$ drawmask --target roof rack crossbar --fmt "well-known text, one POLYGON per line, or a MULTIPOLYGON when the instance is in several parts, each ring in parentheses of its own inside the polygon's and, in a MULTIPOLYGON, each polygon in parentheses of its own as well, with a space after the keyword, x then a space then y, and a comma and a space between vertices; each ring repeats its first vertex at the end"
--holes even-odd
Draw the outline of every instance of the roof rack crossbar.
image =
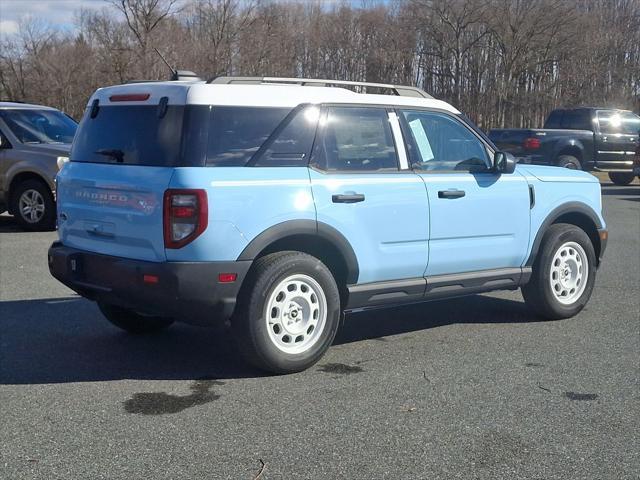
POLYGON ((328 87, 335 86, 349 86, 370 87, 390 90, 394 95, 424 98, 430 99, 435 97, 433 97, 418 87, 379 83, 352 81, 321 79, 299 78, 275 77, 252 77, 230 76, 220 76, 209 79, 206 83, 215 84, 296 84, 302 86, 324 86, 328 87))

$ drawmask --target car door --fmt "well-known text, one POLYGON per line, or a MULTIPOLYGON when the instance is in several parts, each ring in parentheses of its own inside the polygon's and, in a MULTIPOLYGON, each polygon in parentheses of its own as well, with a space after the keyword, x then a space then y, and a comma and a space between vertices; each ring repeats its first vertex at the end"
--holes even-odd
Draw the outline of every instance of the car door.
POLYGON ((598 132, 596 136, 597 146, 597 161, 596 165, 602 168, 630 168, 633 160, 633 157, 638 140, 640 127, 640 117, 637 116, 630 112, 621 112, 613 110, 601 110, 597 112, 598 132))
POLYGON ((456 116, 444 112, 423 110, 401 110, 400 115, 406 136, 409 141, 409 156, 413 170, 424 180, 427 189, 430 212, 429 260, 425 273, 426 277, 450 274, 518 268, 523 264, 529 241, 530 199, 528 185, 524 177, 515 171, 512 175, 492 172, 489 148, 469 126, 456 116))
POLYGON ((397 116, 393 111, 381 107, 359 106, 327 106, 323 109, 309 170, 318 223, 328 225, 339 231, 352 246, 358 261, 359 271, 358 284, 404 279, 416 279, 416 293, 422 294, 424 287, 423 273, 427 263, 429 218, 427 191, 420 177, 409 170, 397 116))

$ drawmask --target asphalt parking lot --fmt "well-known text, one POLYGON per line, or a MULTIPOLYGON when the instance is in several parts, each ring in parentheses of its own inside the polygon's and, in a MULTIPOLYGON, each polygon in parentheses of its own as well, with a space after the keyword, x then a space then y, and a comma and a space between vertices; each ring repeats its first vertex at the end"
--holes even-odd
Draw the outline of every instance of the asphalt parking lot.
POLYGON ((538 321, 526 308, 519 292, 505 292, 349 316, 334 346, 318 365, 302 374, 268 377, 244 365, 236 355, 226 332, 178 325, 151 337, 131 337, 107 323, 93 304, 78 297, 48 275, 45 252, 56 234, 21 232, 10 217, 0 215, 0 479, 234 478, 473 479, 636 479, 640 477, 639 443, 640 403, 638 381, 640 370, 640 186, 603 186, 604 213, 610 230, 609 244, 590 304, 577 318, 554 322, 538 321))

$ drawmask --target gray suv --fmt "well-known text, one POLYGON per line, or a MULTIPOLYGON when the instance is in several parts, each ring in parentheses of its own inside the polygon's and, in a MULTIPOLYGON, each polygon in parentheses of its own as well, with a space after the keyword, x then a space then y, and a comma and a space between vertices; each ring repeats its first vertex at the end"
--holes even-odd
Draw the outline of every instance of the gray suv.
POLYGON ((8 210, 25 229, 32 230, 46 230, 55 228, 56 213, 55 202, 55 175, 68 159, 70 148, 78 124, 69 116, 53 108, 38 105, 10 102, 0 102, 0 213, 8 210))

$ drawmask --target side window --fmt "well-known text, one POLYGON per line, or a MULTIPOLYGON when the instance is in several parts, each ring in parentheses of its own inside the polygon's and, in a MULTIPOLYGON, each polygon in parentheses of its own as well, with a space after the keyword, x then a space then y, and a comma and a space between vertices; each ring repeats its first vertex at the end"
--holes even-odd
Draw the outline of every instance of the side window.
POLYGON ((413 143, 412 154, 412 167, 417 170, 434 171, 484 171, 489 167, 487 150, 482 142, 467 128, 457 120, 448 115, 435 112, 413 111, 402 111, 408 127, 413 143))
POLYGON ((320 113, 320 107, 309 105, 294 109, 274 131, 266 142, 262 146, 250 163, 256 166, 307 166, 309 153, 312 146, 320 113))
POLYGON ((629 112, 603 111, 599 111, 597 115, 601 133, 608 134, 620 134, 637 135, 640 131, 640 118, 634 114, 629 112))
POLYGON ((11 148, 11 146, 7 138, 2 131, 1 129, 0 132, 0 149, 11 148))
POLYGON ((553 110, 549 115, 545 123, 544 128, 553 129, 557 129, 561 128, 561 124, 563 115, 563 110, 553 110))
POLYGON ((206 161, 206 166, 245 166, 291 110, 287 108, 229 107, 214 107, 212 109, 206 161))
POLYGON ((328 171, 386 171, 398 169, 398 160, 387 111, 382 108, 360 107, 329 107, 324 125, 322 138, 318 144, 312 162, 317 168, 328 171))
POLYGON ((575 110, 569 110, 565 111, 564 116, 562 122, 561 128, 566 129, 589 130, 593 129, 591 122, 591 118, 589 110, 581 109, 575 110))

